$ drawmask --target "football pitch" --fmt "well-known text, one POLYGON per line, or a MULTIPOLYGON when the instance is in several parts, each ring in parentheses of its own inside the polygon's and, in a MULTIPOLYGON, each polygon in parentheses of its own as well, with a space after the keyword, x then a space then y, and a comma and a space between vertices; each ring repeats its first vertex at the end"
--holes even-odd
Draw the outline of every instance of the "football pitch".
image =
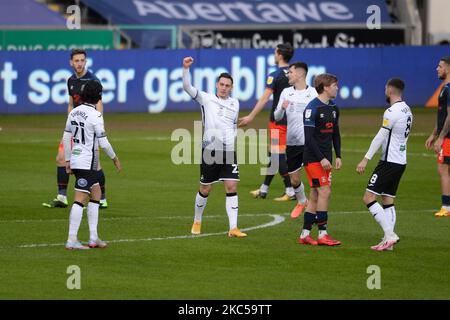
MULTIPOLYGON (((293 221, 288 214, 296 202, 274 202, 273 198, 280 196, 284 188, 279 175, 274 179, 267 199, 252 199, 248 193, 261 185, 260 164, 240 164, 239 205, 239 226, 248 233, 248 238, 227 238, 228 220, 225 209, 225 192, 221 183, 215 185, 207 203, 202 228, 202 236, 191 236, 190 231, 199 177, 199 165, 174 165, 171 160, 171 150, 178 143, 170 140, 172 130, 179 128, 193 130, 193 121, 201 119, 200 113, 128 114, 105 114, 105 123, 109 139, 122 162, 123 172, 116 173, 111 161, 102 153, 101 160, 105 173, 109 208, 100 211, 99 236, 109 244, 108 248, 83 251, 66 251, 63 246, 67 238, 69 209, 50 209, 41 206, 56 195, 55 156, 65 123, 65 115, 21 116, 0 116, 0 258, 0 299, 259 299, 450 299, 450 218, 435 218, 433 214, 440 206, 440 193, 435 154, 424 149, 424 143, 435 123, 435 110, 413 108, 414 121, 408 147, 408 165, 397 194, 397 233, 402 239, 392 252, 374 252, 369 248, 380 241, 382 232, 361 200, 370 174, 378 161, 379 154, 370 163, 364 176, 357 175, 355 169, 381 124, 383 110, 341 110, 341 122, 343 170, 333 172, 333 189, 329 213, 329 233, 343 244, 338 247, 315 247, 299 245, 296 241, 303 222, 303 216, 293 221), (67 288, 70 266, 79 266, 81 289, 71 290, 67 288), (373 266, 380 271, 380 289, 368 289, 373 266)), ((78 239, 88 241, 87 220, 84 213, 78 239)), ((268 112, 258 116, 252 127, 265 129, 268 112)), ((73 198, 73 175, 68 190, 69 204, 73 198)), ((302 182, 308 181, 302 171, 302 182)))

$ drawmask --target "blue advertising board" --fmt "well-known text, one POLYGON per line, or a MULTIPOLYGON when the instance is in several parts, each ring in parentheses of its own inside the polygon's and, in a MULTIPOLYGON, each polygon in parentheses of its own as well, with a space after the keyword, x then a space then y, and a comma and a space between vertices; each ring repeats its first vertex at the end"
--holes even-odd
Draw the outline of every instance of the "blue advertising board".
MULTIPOLYGON (((191 71, 193 85, 201 90, 214 92, 217 75, 227 70, 234 78, 233 96, 240 100, 242 109, 251 109, 264 92, 267 75, 275 69, 273 50, 237 49, 235 50, 159 50, 97 51, 89 52, 88 67, 102 82, 104 89, 103 99, 106 112, 160 112, 197 110, 197 106, 182 89, 182 59, 186 56, 193 56, 194 62, 191 71)), ((423 106, 433 94, 440 83, 435 70, 440 58, 448 54, 447 47, 385 47, 369 49, 363 48, 339 49, 334 48, 318 49, 299 49, 291 61, 305 61, 310 66, 307 81, 311 85, 315 75, 325 72, 336 74, 339 79, 339 94, 336 101, 341 108, 378 107, 385 106, 384 87, 387 80, 392 77, 400 77, 406 81, 405 99, 410 105, 423 106)), ((18 114, 66 112, 68 98, 66 82, 72 72, 69 63, 69 53, 60 51, 18 52, 10 52, 0 51, 0 114, 18 114)))

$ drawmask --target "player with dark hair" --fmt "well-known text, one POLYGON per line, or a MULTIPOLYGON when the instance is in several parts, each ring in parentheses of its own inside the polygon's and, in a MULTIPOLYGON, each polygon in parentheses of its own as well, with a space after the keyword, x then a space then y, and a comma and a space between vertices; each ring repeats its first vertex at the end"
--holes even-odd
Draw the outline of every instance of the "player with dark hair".
POLYGON ((277 171, 279 172, 283 179, 285 187, 285 194, 274 200, 281 201, 296 200, 295 193, 290 181, 286 159, 286 146, 287 120, 285 114, 280 120, 275 120, 274 116, 274 112, 278 104, 281 93, 284 89, 290 87, 287 76, 289 68, 289 62, 294 54, 294 49, 290 43, 278 44, 275 50, 275 62, 280 68, 268 75, 266 83, 266 88, 263 94, 254 107, 250 114, 240 119, 239 126, 245 126, 251 123, 257 114, 261 112, 269 100, 273 93, 273 99, 269 125, 268 124, 270 145, 270 161, 264 181, 260 188, 250 192, 251 196, 255 198, 266 198, 271 183, 277 171))
POLYGON ((336 158, 335 169, 339 170, 342 166, 341 155, 341 140, 339 126, 339 110, 332 99, 336 98, 338 90, 338 80, 336 76, 329 74, 322 74, 315 77, 314 84, 318 97, 311 101, 305 109, 304 114, 305 146, 303 156, 303 161, 310 185, 310 194, 304 217, 304 223, 302 232, 298 240, 298 244, 315 245, 323 245, 332 246, 339 245, 341 242, 333 239, 327 234, 328 207, 331 191, 332 148, 334 147, 336 158), (310 236, 310 231, 317 222, 319 233, 317 241, 310 236))
POLYGON ((390 107, 384 113, 382 126, 373 140, 368 151, 362 161, 357 165, 356 170, 359 174, 363 174, 368 163, 381 146, 382 150, 382 156, 377 166, 373 172, 369 180, 363 200, 370 212, 374 218, 384 231, 384 236, 381 242, 377 245, 370 248, 377 251, 392 250, 394 245, 400 240, 394 231, 396 220, 396 213, 394 201, 401 178, 406 168, 407 158, 407 142, 411 129, 413 118, 410 108, 402 99, 402 95, 405 87, 403 80, 396 78, 392 78, 386 83, 385 94, 390 107), (382 202, 382 207, 377 201, 377 196, 381 196, 382 202))
POLYGON ((229 221, 229 227, 228 236, 241 238, 248 235, 240 231, 237 225, 238 215, 238 201, 237 188, 239 180, 239 171, 235 148, 235 139, 237 131, 237 124, 239 109, 239 101, 230 96, 233 86, 233 78, 227 73, 220 74, 216 83, 216 94, 201 91, 191 85, 189 78, 189 69, 195 60, 191 57, 184 57, 183 62, 183 88, 201 107, 203 124, 202 161, 200 168, 200 185, 195 201, 195 208, 194 221, 191 230, 192 234, 197 235, 201 233, 202 216, 207 203, 207 199, 213 184, 223 180, 226 194, 226 210, 229 221))
POLYGON ((98 147, 102 148, 112 160, 118 171, 121 171, 121 164, 107 138, 104 127, 104 123, 102 113, 96 110, 96 105, 101 98, 102 87, 99 81, 90 79, 84 82, 80 89, 83 103, 79 105, 70 112, 67 119, 63 138, 63 142, 65 163, 65 167, 67 174, 74 174, 76 179, 74 202, 71 208, 68 239, 65 248, 72 250, 77 249, 104 248, 108 245, 99 238, 97 230, 101 192, 98 173, 98 147), (77 235, 82 218, 83 213, 83 209, 88 199, 87 213, 90 235, 88 246, 84 246, 78 239, 77 235), (71 139, 74 142, 72 147, 71 139))
MULTIPOLYGON (((81 92, 81 87, 89 80, 95 80, 100 82, 96 76, 86 69, 86 59, 87 55, 85 50, 81 49, 72 49, 70 56, 70 64, 74 71, 74 74, 68 79, 67 83, 69 96, 69 100, 67 112, 70 113, 73 109, 82 103, 81 92)), ((66 172, 65 168, 63 143, 61 140, 56 158, 57 166, 57 179, 58 193, 55 199, 49 203, 43 203, 44 206, 51 207, 64 208, 68 206, 67 197, 67 187, 69 180, 69 176, 66 172)), ((102 192, 101 203, 100 209, 107 208, 108 205, 106 200, 105 185, 105 176, 99 162, 99 168, 98 172, 100 184, 102 192)), ((96 109, 103 114, 103 105, 101 99, 96 104, 96 109)))
POLYGON ((446 56, 441 59, 436 70, 438 74, 439 79, 443 81, 443 85, 438 100, 437 123, 432 133, 426 141, 424 146, 429 150, 433 149, 438 155, 438 169, 441 185, 441 197, 442 205, 440 210, 434 214, 437 217, 450 217, 450 56, 446 56))

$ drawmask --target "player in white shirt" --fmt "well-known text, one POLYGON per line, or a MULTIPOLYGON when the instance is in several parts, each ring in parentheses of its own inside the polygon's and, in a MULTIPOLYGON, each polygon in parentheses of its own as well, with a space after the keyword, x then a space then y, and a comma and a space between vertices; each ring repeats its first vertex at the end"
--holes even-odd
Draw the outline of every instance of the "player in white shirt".
POLYGON ((227 73, 222 73, 218 78, 216 85, 217 93, 212 94, 201 91, 191 86, 190 81, 189 68, 194 62, 193 57, 185 57, 183 61, 183 88, 201 107, 204 130, 202 146, 202 163, 200 169, 201 173, 199 191, 196 196, 194 222, 191 230, 191 234, 201 234, 202 215, 206 205, 208 196, 211 191, 213 182, 223 181, 226 193, 226 209, 229 220, 229 237, 246 237, 245 233, 241 232, 237 226, 238 208, 238 202, 237 187, 239 179, 239 172, 234 144, 237 132, 237 124, 239 109, 239 101, 230 97, 233 86, 233 78, 227 73))
POLYGON ((296 219, 302 212, 307 204, 307 200, 304 189, 304 184, 302 184, 300 177, 300 170, 303 165, 303 153, 305 141, 303 118, 303 113, 309 102, 317 96, 316 88, 310 87, 306 84, 306 77, 308 70, 307 64, 303 62, 295 62, 289 66, 288 77, 291 87, 285 88, 282 92, 274 114, 275 121, 279 121, 286 113, 287 123, 287 132, 286 151, 288 171, 291 180, 291 184, 294 189, 297 200, 297 204, 291 213, 291 218, 296 219))
POLYGON ((383 124, 378 133, 373 140, 368 151, 362 161, 358 164, 356 169, 359 174, 363 174, 368 162, 381 146, 382 150, 382 155, 380 160, 369 180, 363 200, 370 212, 383 229, 384 233, 383 240, 377 245, 370 248, 377 251, 392 250, 394 245, 399 241, 399 237, 395 234, 394 230, 396 221, 396 213, 394 205, 394 200, 401 177, 406 168, 407 158, 407 143, 411 128, 413 119, 412 113, 408 105, 401 100, 405 85, 401 79, 394 78, 387 81, 385 93, 390 106, 385 112, 383 118, 383 124), (383 207, 377 201, 377 196, 381 196, 383 207))
POLYGON ((66 172, 69 174, 74 174, 76 178, 74 202, 71 209, 70 216, 69 233, 66 245, 66 249, 78 249, 101 248, 106 247, 106 243, 98 237, 97 229, 101 191, 97 172, 98 166, 98 147, 100 146, 113 161, 118 171, 121 171, 121 164, 107 138, 105 133, 104 124, 102 113, 96 110, 95 105, 101 98, 102 87, 99 81, 93 80, 88 80, 81 90, 81 98, 83 103, 69 113, 65 128, 63 137, 64 149, 64 155, 66 163, 66 172), (90 235, 88 246, 82 245, 77 237, 78 230, 82 219, 83 208, 89 198, 87 213, 90 235), (70 145, 73 137, 73 147, 70 145))

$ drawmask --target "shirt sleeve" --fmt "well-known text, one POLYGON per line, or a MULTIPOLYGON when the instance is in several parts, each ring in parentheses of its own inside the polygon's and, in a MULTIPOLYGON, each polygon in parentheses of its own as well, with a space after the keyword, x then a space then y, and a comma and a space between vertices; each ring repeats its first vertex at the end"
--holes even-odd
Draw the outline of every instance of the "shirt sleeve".
POLYGON ((450 85, 447 84, 447 90, 446 88, 447 92, 447 106, 449 106, 450 108, 450 85))
POLYGON ((316 116, 315 109, 312 107, 308 105, 305 109, 304 112, 304 126, 313 127, 317 126, 316 125, 315 116, 316 116))
POLYGON ((269 74, 266 80, 266 88, 268 88, 272 90, 274 90, 275 86, 275 80, 276 72, 271 72, 273 73, 269 74))
POLYGON ((100 139, 101 138, 106 137, 106 134, 104 126, 104 122, 103 117, 101 113, 98 113, 98 117, 96 119, 94 123, 94 128, 96 136, 100 139))
POLYGON ((70 113, 67 119, 64 131, 69 133, 73 133, 71 132, 71 128, 70 113))
POLYGON ((339 110, 336 106, 336 119, 335 126, 333 132, 333 138, 332 136, 333 141, 333 145, 335 150, 336 158, 341 158, 341 139, 339 123, 339 110))
POLYGON ((390 131, 393 127, 395 123, 396 119, 396 115, 394 111, 390 109, 387 109, 384 113, 382 127, 390 131))
POLYGON ((64 131, 63 138, 64 155, 65 161, 70 161, 71 155, 71 139, 72 135, 71 128, 70 114, 67 119, 64 131))
POLYGON ((274 117, 275 121, 280 121, 283 117, 285 113, 285 109, 282 108, 282 105, 285 99, 285 90, 283 90, 281 94, 279 99, 278 104, 274 112, 274 117))
POLYGON ((70 77, 67 81, 67 85, 68 93, 69 96, 73 96, 72 95, 70 87, 70 77))
POLYGON ((237 124, 239 119, 239 113, 240 107, 239 100, 236 99, 237 109, 235 121, 235 124, 237 124))
POLYGON ((189 96, 201 105, 204 105, 206 100, 206 92, 203 92, 192 86, 190 82, 190 74, 189 69, 184 69, 183 67, 183 77, 182 75, 183 81, 183 88, 189 95, 189 96))

